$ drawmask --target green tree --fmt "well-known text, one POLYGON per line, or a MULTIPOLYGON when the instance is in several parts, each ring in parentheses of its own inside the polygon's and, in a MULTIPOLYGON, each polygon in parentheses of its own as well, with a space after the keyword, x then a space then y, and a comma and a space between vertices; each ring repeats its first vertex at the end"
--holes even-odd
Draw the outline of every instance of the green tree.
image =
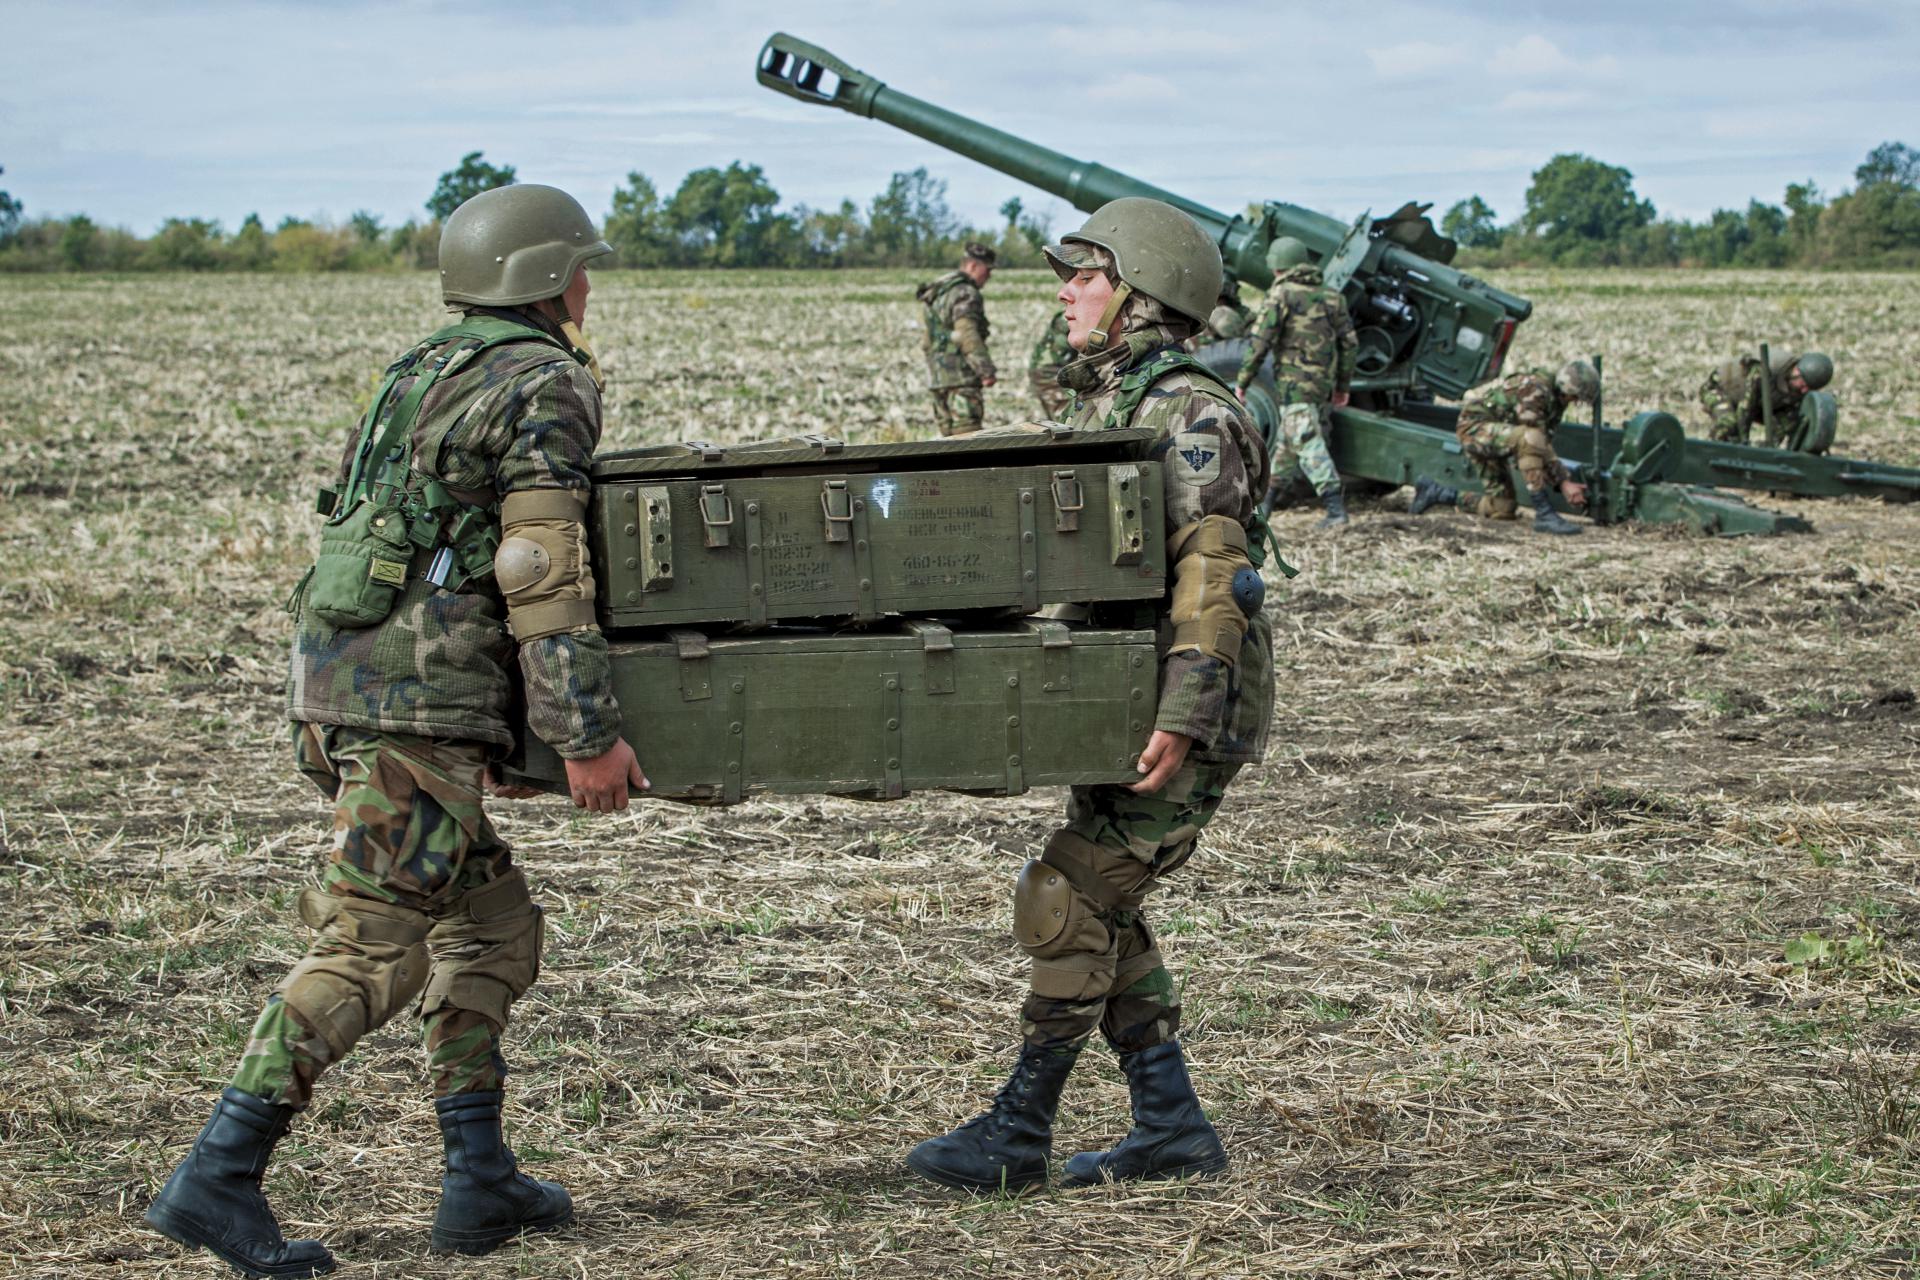
POLYGON ((1787 211, 1787 234, 1795 256, 1803 256, 1811 249, 1816 236, 1819 219, 1824 205, 1819 189, 1811 178, 1803 183, 1789 183, 1784 194, 1784 204, 1787 211))
POLYGON ((1902 142, 1888 141, 1873 148, 1860 166, 1855 169, 1855 182, 1862 188, 1884 184, 1910 189, 1920 187, 1920 151, 1902 142))
POLYGON ((475 150, 463 156, 457 167, 440 175, 436 188, 424 205, 436 220, 443 220, 468 199, 482 192, 516 183, 516 169, 512 166, 496 166, 482 160, 482 151, 475 150))
POLYGON ((665 208, 666 222, 694 261, 706 266, 759 266, 767 260, 770 242, 776 233, 778 195, 758 166, 734 161, 724 170, 709 168, 690 171, 665 208))
POLYGON ((219 266, 222 231, 217 221, 199 218, 168 218, 148 245, 148 254, 152 264, 163 269, 197 271, 213 270, 219 266))
MULTIPOLYGON (((18 230, 24 210, 24 205, 7 191, 0 189, 0 245, 4 245, 11 241, 18 230)), ((0 174, 4 174, 4 166, 0 166, 0 174)))
POLYGON ((868 210, 869 244, 876 260, 891 265, 930 263, 958 230, 958 223, 946 202, 946 181, 932 178, 924 166, 914 170, 893 173, 886 190, 874 198, 868 210))
POLYGON ((1441 234, 1456 241, 1462 248, 1489 248, 1499 244, 1500 234, 1494 210, 1479 196, 1475 194, 1452 205, 1442 218, 1441 234))
POLYGON ((59 252, 61 263, 68 269, 85 271, 95 269, 100 263, 100 236, 98 228, 85 214, 69 218, 60 231, 59 252))
POLYGON ((236 270, 251 271, 265 270, 271 265, 272 251, 259 214, 255 212, 249 214, 228 245, 227 254, 229 265, 236 270))
POLYGON ((363 245, 370 245, 376 243, 382 238, 384 231, 381 218, 370 211, 358 210, 351 215, 349 225, 356 239, 363 245))
POLYGON ((854 202, 845 198, 835 210, 813 210, 802 206, 794 212, 799 228, 802 252, 808 261, 830 266, 846 265, 858 252, 866 236, 866 227, 854 202))
POLYGON ((605 221, 604 235, 625 266, 669 266, 674 260, 676 243, 654 184, 638 170, 627 174, 627 185, 614 191, 611 210, 605 221))
POLYGON ((1532 175, 1521 223, 1526 233, 1544 241, 1556 257, 1570 250, 1587 250, 1578 256, 1592 260, 1604 260, 1606 248, 1617 245, 1630 232, 1652 222, 1655 210, 1651 202, 1639 199, 1633 189, 1631 172, 1578 153, 1557 154, 1532 175))

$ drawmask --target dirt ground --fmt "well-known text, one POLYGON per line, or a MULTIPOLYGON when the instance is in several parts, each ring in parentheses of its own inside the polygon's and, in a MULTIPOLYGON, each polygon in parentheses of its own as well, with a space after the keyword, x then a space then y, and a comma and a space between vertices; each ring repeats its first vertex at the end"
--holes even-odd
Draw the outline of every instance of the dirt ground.
MULTIPOLYGON (((1363 506, 1338 536, 1289 511, 1276 530, 1302 576, 1272 593, 1281 688, 1271 756, 1242 776, 1198 856, 1152 906, 1186 996, 1184 1039, 1234 1168, 1217 1181, 971 1200, 918 1183, 901 1163, 911 1144, 977 1111, 1012 1063, 1024 966, 1006 936, 1012 877, 1060 808, 1058 792, 993 802, 925 794, 887 805, 789 798, 709 812, 654 803, 593 821, 547 799, 497 809, 550 914, 546 970, 510 1030, 510 1134, 527 1167, 573 1189, 578 1226, 457 1265, 426 1253, 439 1153, 412 1023, 396 1019, 327 1077, 268 1178, 288 1231, 325 1237, 349 1276, 1887 1276, 1920 1274, 1920 653, 1920 506, 1795 501, 1812 535, 1718 542, 1640 526, 1553 540, 1452 514, 1404 515, 1405 493, 1363 506)), ((428 277, 0 279, 0 1037, 0 1275, 131 1279, 224 1272, 145 1230, 138 1215, 204 1119, 261 1001, 306 944, 291 903, 325 854, 324 806, 287 763, 282 698, 285 596, 312 549, 311 496, 383 365, 436 321, 428 277)), ((590 326, 610 375, 608 444, 826 431, 860 441, 927 434, 908 274, 607 274, 596 282, 590 326)), ((1691 421, 1698 380, 1739 343, 1816 339, 1838 361, 1842 451, 1920 466, 1920 276, 1525 273, 1497 281, 1537 301, 1516 362, 1607 352, 1610 417, 1659 404, 1691 421)), ((989 418, 1026 413, 1023 369, 1050 291, 1039 274, 1004 273, 987 293, 1003 370, 989 418)), ((1069 1085, 1055 1152, 1107 1146, 1126 1129, 1124 1084, 1097 1046, 1069 1085)))

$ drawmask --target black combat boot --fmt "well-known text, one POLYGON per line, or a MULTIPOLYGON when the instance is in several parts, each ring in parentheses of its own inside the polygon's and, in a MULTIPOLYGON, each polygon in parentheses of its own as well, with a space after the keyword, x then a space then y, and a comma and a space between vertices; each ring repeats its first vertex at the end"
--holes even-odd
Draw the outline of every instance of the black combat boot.
POLYGON ((1336 487, 1321 495, 1321 500, 1326 512, 1325 516, 1316 524, 1318 528, 1338 528, 1348 524, 1348 516, 1344 501, 1343 491, 1336 487))
POLYGON ((1552 506, 1549 490, 1529 491, 1529 499, 1536 513, 1532 528, 1535 532, 1557 535, 1578 535, 1583 531, 1576 525, 1563 518, 1552 506))
POLYGON ((537 1180, 519 1172, 513 1152, 504 1145, 501 1124, 502 1091, 485 1091, 448 1096, 434 1101, 444 1141, 445 1164, 441 1199, 432 1228, 430 1244, 435 1253, 486 1254, 523 1231, 544 1230, 564 1226, 574 1220, 571 1196, 558 1184, 537 1180))
POLYGON ((1410 515, 1419 515, 1436 506, 1456 504, 1459 496, 1458 489, 1443 485, 1425 476, 1416 477, 1415 489, 1408 510, 1410 515))
POLYGON ((1051 1130, 1059 1096, 1080 1050, 1057 1052, 1025 1047, 1008 1082, 1001 1088, 989 1110, 944 1135, 921 1142, 908 1156, 908 1164, 924 1177, 945 1185, 973 1191, 1012 1191, 1046 1183, 1051 1147, 1051 1130))
POLYGON ((260 1185, 275 1143, 288 1131, 295 1111, 232 1088, 226 1088, 196 1142, 148 1208, 145 1219, 161 1233, 185 1245, 203 1247, 249 1277, 311 1277, 335 1270, 335 1258, 315 1240, 285 1240, 260 1185))
POLYGON ((1110 1152, 1075 1154, 1066 1165, 1065 1186, 1086 1186, 1108 1181, 1151 1180, 1207 1176, 1224 1171, 1228 1160, 1217 1134, 1205 1115, 1194 1092, 1179 1043, 1174 1041, 1120 1056, 1120 1066, 1128 1079, 1134 1123, 1128 1135, 1110 1152))

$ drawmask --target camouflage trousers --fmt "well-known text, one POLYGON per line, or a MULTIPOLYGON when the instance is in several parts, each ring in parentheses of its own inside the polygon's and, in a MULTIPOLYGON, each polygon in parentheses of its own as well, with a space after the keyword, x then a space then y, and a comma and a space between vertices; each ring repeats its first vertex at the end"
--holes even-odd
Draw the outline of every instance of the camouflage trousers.
POLYGON ((1015 894, 1014 939, 1033 960, 1030 991, 1022 1006, 1023 1035, 1028 1046, 1049 1051, 1077 1050, 1097 1028, 1117 1052, 1128 1053, 1174 1040, 1180 1022, 1180 993, 1166 967, 1142 907, 1144 897, 1190 858, 1241 765, 1187 762, 1159 792, 1139 796, 1118 784, 1072 788, 1065 825, 1052 834, 1041 856, 1022 870, 1015 894))
POLYGON ((511 1004, 537 978, 543 922, 522 875, 483 811, 483 780, 491 749, 483 744, 296 723, 293 730, 296 764, 334 803, 334 849, 319 885, 303 892, 298 913, 318 936, 258 1016, 232 1085, 271 1102, 304 1108, 319 1074, 345 1056, 357 1040, 415 1001, 422 1020, 427 1064, 436 1096, 501 1089, 506 1069, 498 1047, 511 1004))
POLYGON ((1483 493, 1462 492, 1458 501, 1461 510, 1494 519, 1512 519, 1518 510, 1518 499, 1510 469, 1517 464, 1530 493, 1549 488, 1560 468, 1546 432, 1538 426, 1474 418, 1462 413, 1456 432, 1465 454, 1483 482, 1483 493))
POLYGON ((1050 421, 1063 421, 1070 410, 1075 398, 1075 392, 1059 385, 1056 379, 1056 369, 1043 372, 1030 372, 1029 379, 1031 388, 1040 405, 1043 419, 1050 421))
POLYGON ((936 422, 943 437, 970 433, 981 429, 984 419, 983 389, 976 385, 935 388, 929 391, 934 405, 936 422))
POLYGON ((1326 443, 1329 420, 1329 406, 1322 402, 1300 401, 1283 405, 1280 410, 1280 420, 1272 454, 1271 487, 1283 487, 1296 468, 1303 472, 1316 493, 1323 496, 1340 488, 1340 480, 1326 443))
POLYGON ((1712 377, 1700 388, 1699 401, 1707 419, 1709 437, 1714 440, 1747 443, 1752 425, 1745 415, 1743 404, 1720 387, 1717 377, 1712 377))

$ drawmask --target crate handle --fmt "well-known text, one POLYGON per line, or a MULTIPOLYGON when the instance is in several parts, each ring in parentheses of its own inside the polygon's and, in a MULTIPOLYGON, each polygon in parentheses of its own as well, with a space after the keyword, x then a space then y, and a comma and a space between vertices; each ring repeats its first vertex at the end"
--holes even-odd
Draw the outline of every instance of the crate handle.
POLYGON ((702 485, 699 507, 705 531, 706 544, 710 549, 730 546, 730 527, 734 522, 731 504, 724 484, 702 485))
POLYGON ((854 518, 851 496, 845 480, 829 480, 824 482, 820 498, 825 524, 825 537, 828 542, 846 543, 850 540, 849 528, 854 518))
POLYGON ((1053 473, 1050 485, 1052 499, 1055 509, 1055 527, 1057 532, 1073 532, 1079 529, 1078 514, 1086 508, 1084 493, 1076 472, 1072 470, 1060 470, 1053 473))

